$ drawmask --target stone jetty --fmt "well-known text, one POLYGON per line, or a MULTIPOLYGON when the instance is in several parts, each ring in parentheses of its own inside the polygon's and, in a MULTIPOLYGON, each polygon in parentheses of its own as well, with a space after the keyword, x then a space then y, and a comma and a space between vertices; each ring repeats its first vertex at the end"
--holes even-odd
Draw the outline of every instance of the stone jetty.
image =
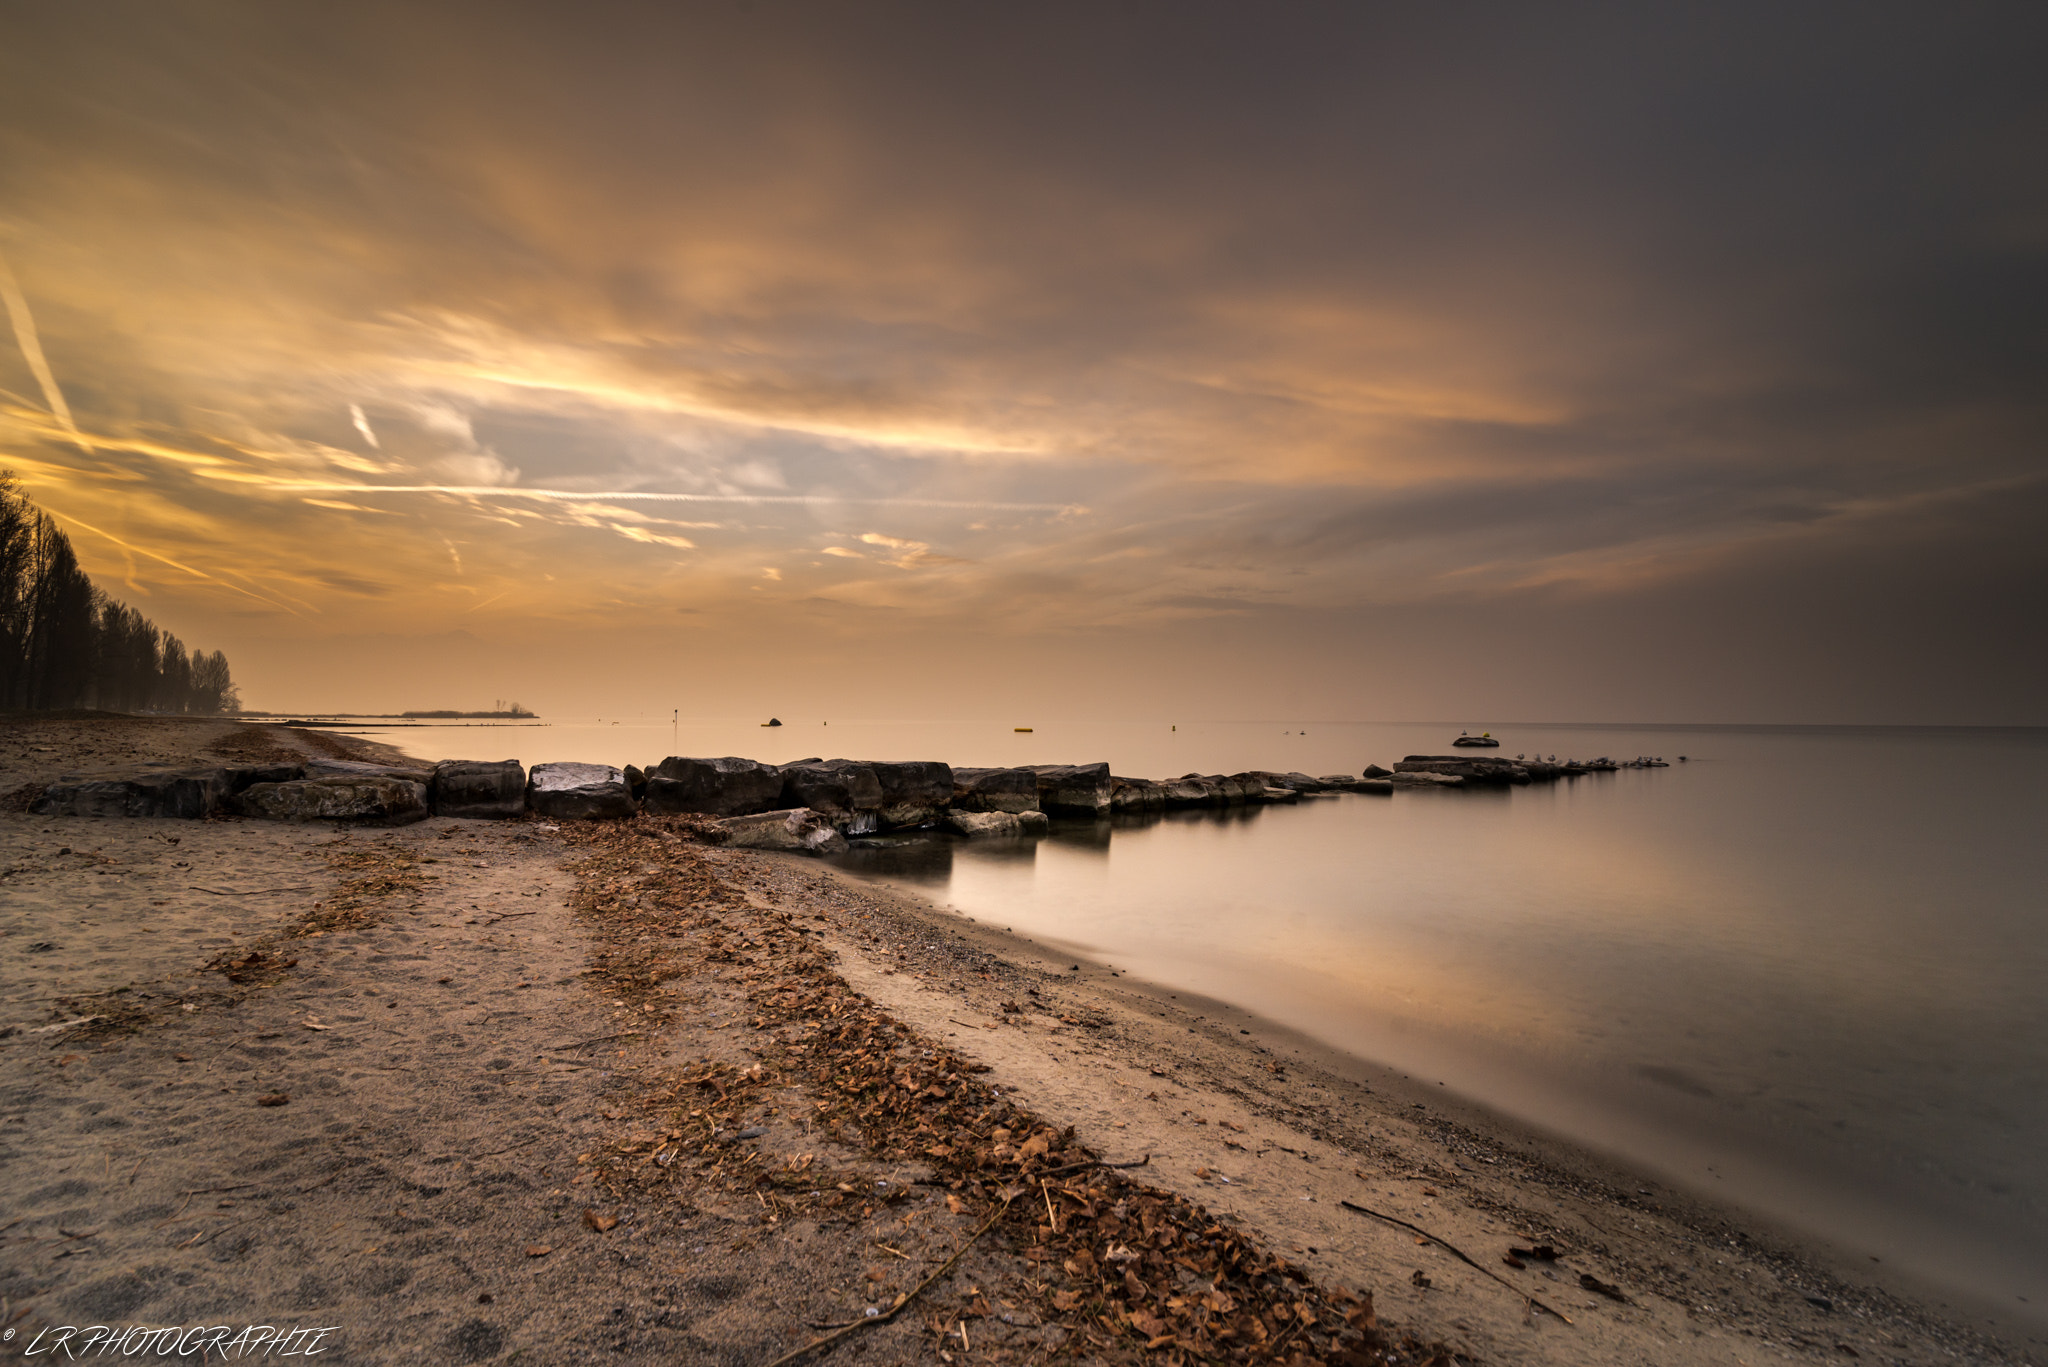
POLYGON ((502 820, 531 814, 557 821, 624 819, 641 812, 713 818, 713 836, 736 846, 824 853, 846 848, 848 839, 912 829, 936 829, 975 839, 1044 835, 1053 818, 1097 819, 1181 810, 1299 803, 1348 793, 1385 796, 1402 789, 1522 785, 1615 770, 1612 760, 1581 762, 1461 755, 1410 755, 1388 770, 1372 764, 1360 775, 1262 771, 1149 779, 1115 775, 1106 763, 958 769, 939 761, 886 761, 810 758, 776 766, 738 757, 669 757, 647 767, 555 762, 524 768, 519 761, 448 760, 428 767, 335 760, 180 770, 56 783, 31 805, 36 814, 87 817, 240 817, 281 821, 399 825, 433 816, 502 820))

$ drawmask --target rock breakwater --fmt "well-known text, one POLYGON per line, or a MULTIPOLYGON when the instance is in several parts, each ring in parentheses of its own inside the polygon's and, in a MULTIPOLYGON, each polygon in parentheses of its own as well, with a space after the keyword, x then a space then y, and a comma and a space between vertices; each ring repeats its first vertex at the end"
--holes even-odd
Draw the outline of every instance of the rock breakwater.
POLYGON ((1388 770, 1370 764, 1361 775, 1260 771, 1147 779, 1115 775, 1107 763, 956 769, 944 762, 807 758, 776 766, 740 757, 667 757, 645 768, 554 761, 525 769, 518 760, 447 760, 431 766, 334 760, 171 770, 51 784, 32 803, 34 813, 53 816, 200 818, 230 816, 281 821, 399 825, 433 816, 502 820, 531 814, 556 821, 616 820, 647 813, 706 817, 706 835, 735 845, 823 853, 845 848, 847 838, 926 828, 972 838, 1026 838, 1046 833, 1052 818, 1098 820, 1117 815, 1256 805, 1287 805, 1346 794, 1390 795, 1396 790, 1547 782, 1616 769, 1614 762, 1460 755, 1410 755, 1388 770))

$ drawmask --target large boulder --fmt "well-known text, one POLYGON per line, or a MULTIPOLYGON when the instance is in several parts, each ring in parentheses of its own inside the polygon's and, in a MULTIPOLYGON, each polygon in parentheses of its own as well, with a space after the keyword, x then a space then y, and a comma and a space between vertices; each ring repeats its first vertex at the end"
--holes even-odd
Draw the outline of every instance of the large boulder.
POLYGON ((1043 765, 1029 766, 1038 778, 1038 808, 1050 815, 1099 816, 1111 811, 1113 800, 1113 780, 1106 762, 1087 765, 1043 765))
POLYGON ((806 808, 798 808, 725 818, 718 824, 727 837, 725 843, 735 847, 786 851, 816 855, 841 852, 849 848, 831 815, 806 808))
POLYGON ((447 760, 434 766, 430 788, 433 811, 440 816, 473 819, 500 819, 521 817, 525 809, 526 772, 518 760, 499 761, 447 760))
POLYGON ((300 763, 272 763, 268 764, 231 767, 225 770, 231 793, 239 793, 258 783, 281 782, 297 780, 306 776, 306 766, 300 763))
POLYGON ((954 775, 950 766, 940 761, 909 761, 887 762, 873 761, 866 765, 875 775, 881 790, 880 819, 884 827, 897 828, 927 825, 937 820, 951 805, 954 788, 954 775))
POLYGON ((668 757, 647 775, 646 805, 650 811, 662 813, 699 813, 728 816, 762 812, 778 807, 784 780, 779 768, 739 757, 700 758, 668 757))
MULTIPOLYGON (((1280 773, 1269 771, 1258 771, 1249 776, 1259 779, 1267 789, 1277 788, 1291 790, 1297 793, 1318 793, 1326 790, 1333 782, 1327 778, 1317 778, 1295 771, 1280 773)), ((1339 776, 1347 782, 1349 776, 1339 776)))
POLYGON ((1162 784, 1166 807, 1181 808, 1225 805, 1227 800, 1217 779, 1197 774, 1189 774, 1162 784))
POLYGON ((1050 821, 1043 813, 1035 811, 1023 813, 989 812, 964 812, 955 810, 947 812, 945 825, 957 834, 971 838, 1040 836, 1049 833, 1050 821))
POLYGON ((1166 795, 1162 786, 1148 780, 1112 776, 1111 809, 1116 812, 1142 812, 1163 810, 1166 805, 1166 795))
POLYGON ((1468 756, 1431 756, 1411 755, 1394 765, 1395 774, 1410 773, 1429 773, 1465 779, 1469 784, 1528 784, 1531 780, 1528 770, 1515 761, 1503 758, 1468 756))
POLYGON ((402 778, 344 775, 253 785, 232 799, 232 809, 248 817, 289 822, 336 821, 383 825, 405 825, 428 816, 427 785, 402 778))
POLYGON ((1038 810, 1038 776, 1033 770, 1021 768, 953 768, 952 808, 967 811, 1020 813, 1038 810))
POLYGON ((884 791, 873 765, 842 759, 825 761, 803 761, 783 766, 781 800, 784 809, 809 808, 829 814, 838 825, 853 832, 868 832, 879 828, 884 791))
POLYGON ((64 782, 48 786, 31 808, 36 815, 199 819, 219 811, 232 792, 231 779, 226 769, 198 769, 147 774, 128 778, 64 782))
POLYGON ((420 764, 387 764, 375 762, 332 759, 319 759, 306 762, 305 773, 306 778, 345 777, 384 777, 431 785, 433 774, 432 766, 420 764))
POLYGON ((562 820, 629 819, 637 810, 622 770, 610 766, 568 762, 537 764, 530 773, 526 789, 526 805, 536 813, 562 820))
POLYGON ((1403 771, 1393 774, 1390 778, 1378 781, 1387 783, 1390 787, 1464 787, 1467 783, 1467 778, 1460 776, 1439 774, 1431 771, 1403 771))

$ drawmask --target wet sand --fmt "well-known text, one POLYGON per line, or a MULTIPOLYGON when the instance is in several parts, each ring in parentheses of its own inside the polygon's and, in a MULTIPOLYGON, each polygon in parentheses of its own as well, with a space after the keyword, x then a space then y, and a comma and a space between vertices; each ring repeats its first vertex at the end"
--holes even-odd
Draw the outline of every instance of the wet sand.
MULTIPOLYGON (((933 1109, 842 1116, 831 1078, 863 1065, 833 1021, 902 1022, 904 1057, 970 1061, 941 1086, 978 1143, 998 1118, 1028 1113, 1073 1152, 1146 1167, 1088 1177, 1099 1210, 991 1234, 885 1327, 857 1331, 829 1355, 875 1362, 1193 1359, 1165 1272, 1138 1277, 1182 1337, 1150 1349, 1137 1303, 1083 1262, 1111 1299, 1076 1300, 1087 1278, 1042 1252, 1134 1203, 1168 1226, 1199 1206, 1308 1278, 1248 1279, 1236 1300, 1286 1293, 1325 1318, 1293 1324, 1274 1305, 1212 1348, 1354 1360, 1600 1363, 2038 1361, 1982 1318, 1930 1314, 1906 1288, 1672 1193, 1217 1005, 1171 994, 801 859, 690 844, 687 823, 639 820, 608 831, 438 819, 387 832, 235 821, 71 821, 0 812, 0 1291, 17 1349, 47 1327, 81 1322, 322 1324, 340 1360, 579 1361, 600 1350, 635 1360, 763 1363, 911 1291, 1007 1201, 1013 1154, 964 1168, 953 1141, 907 1147, 913 1127, 955 1123, 933 1109), (1371 1294, 1382 1329, 1340 1342, 1338 1287, 1371 1294), (1430 1232, 1480 1266, 1406 1229, 1346 1208, 1347 1200, 1430 1232), (1509 1266, 1507 1250, 1545 1245, 1561 1256, 1509 1266)), ((352 738, 223 723, 85 721, 0 724, 0 803, 33 783, 147 762, 370 751, 352 738)), ((1128 1232, 1096 1242, 1098 1257, 1137 1242, 1128 1232)))

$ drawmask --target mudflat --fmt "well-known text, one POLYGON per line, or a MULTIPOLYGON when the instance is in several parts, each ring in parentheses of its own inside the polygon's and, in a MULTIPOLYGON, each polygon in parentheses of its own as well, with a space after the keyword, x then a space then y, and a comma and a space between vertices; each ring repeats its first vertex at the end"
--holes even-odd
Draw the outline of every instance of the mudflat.
POLYGON ((578 1362, 599 1351, 633 1361, 771 1364, 782 1360, 1503 1363, 2024 1362, 2031 1350, 1983 1324, 1945 1318, 1784 1238, 1434 1097, 1213 1003, 1180 998, 793 856, 711 847, 690 817, 575 824, 433 820, 395 829, 28 816, 26 794, 66 773, 304 756, 392 758, 348 736, 228 723, 82 718, 0 722, 0 1308, 13 1349, 50 1349, 68 1326, 267 1325, 311 1331, 338 1361, 578 1362))

